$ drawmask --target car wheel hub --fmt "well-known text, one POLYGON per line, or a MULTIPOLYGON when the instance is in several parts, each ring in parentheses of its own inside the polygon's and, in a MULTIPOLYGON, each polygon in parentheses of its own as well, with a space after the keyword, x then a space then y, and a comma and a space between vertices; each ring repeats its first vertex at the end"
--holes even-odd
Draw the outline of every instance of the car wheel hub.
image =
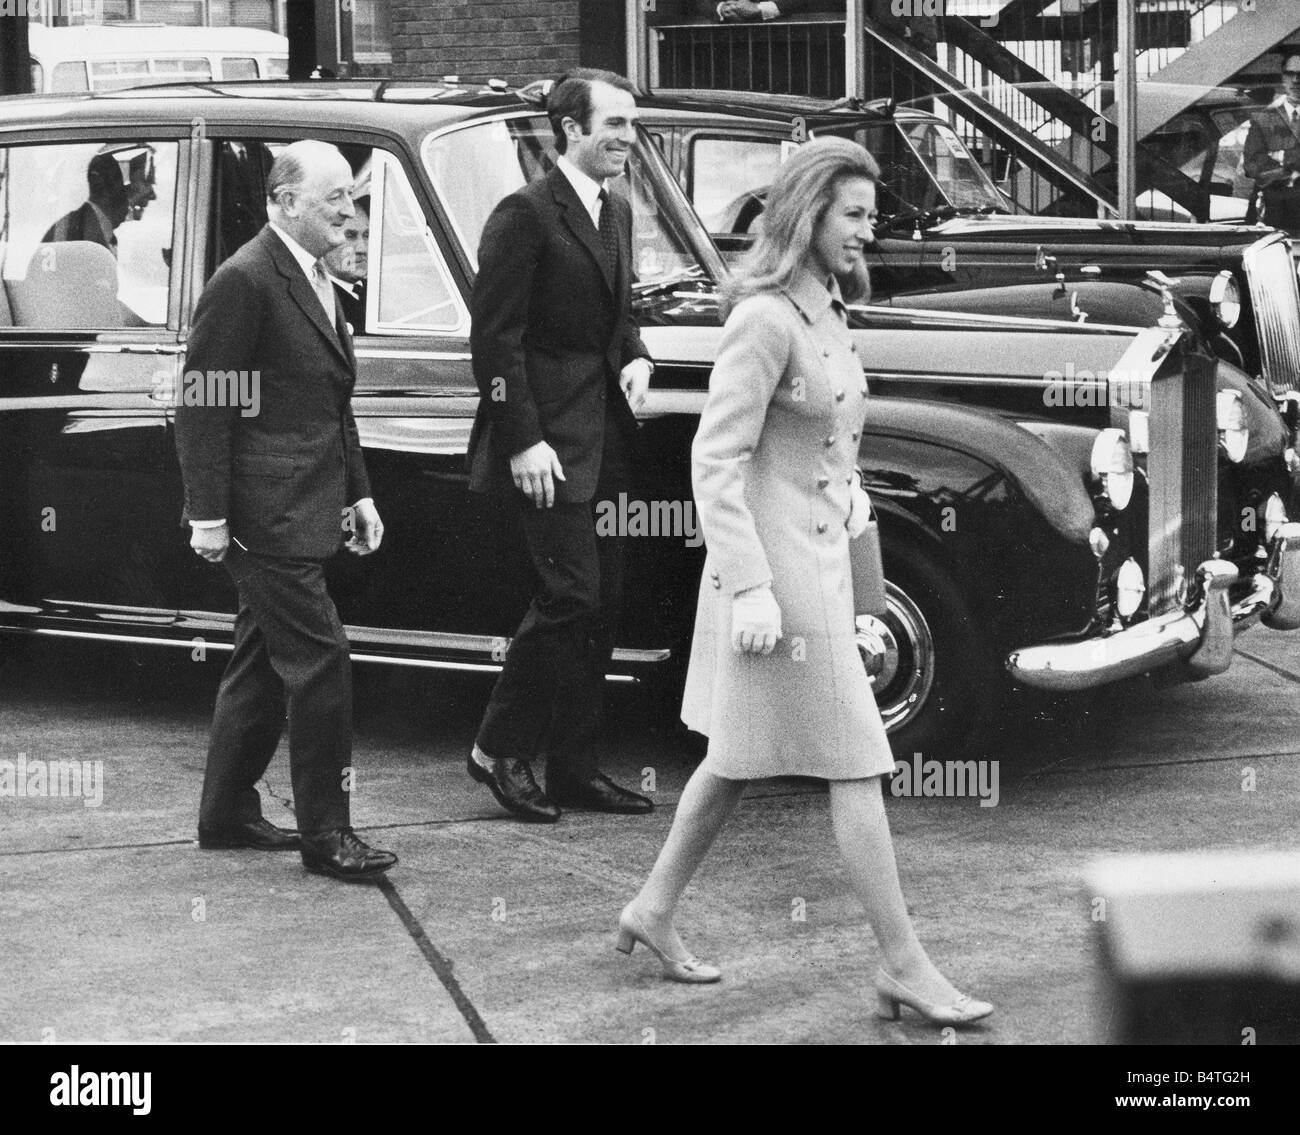
POLYGON ((884 619, 863 615, 856 618, 856 641, 887 731, 897 729, 915 717, 926 703, 934 681, 934 640, 927 621, 919 608, 904 590, 887 581, 887 612, 884 619))

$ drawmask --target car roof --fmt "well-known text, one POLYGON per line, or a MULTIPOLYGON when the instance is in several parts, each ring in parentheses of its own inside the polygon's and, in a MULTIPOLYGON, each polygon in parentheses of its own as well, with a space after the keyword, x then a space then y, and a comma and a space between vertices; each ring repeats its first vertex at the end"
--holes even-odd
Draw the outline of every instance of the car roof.
POLYGON ((0 99, 0 128, 69 126, 127 123, 158 125, 186 122, 197 115, 213 122, 265 122, 320 126, 326 106, 331 111, 324 123, 331 127, 388 127, 397 130, 434 126, 501 110, 536 110, 503 83, 490 85, 464 84, 458 81, 315 80, 296 82, 280 80, 253 80, 238 82, 159 84, 94 93, 14 96, 0 99))
POLYGON ((285 36, 268 30, 242 27, 201 27, 131 23, 65 27, 51 27, 35 22, 29 25, 29 38, 32 52, 47 52, 64 58, 112 55, 128 57, 162 51, 171 52, 182 50, 197 53, 238 49, 285 53, 289 43, 285 36))
POLYGON ((855 100, 830 101, 801 96, 781 95, 757 95, 731 91, 717 92, 700 91, 687 95, 654 95, 638 97, 638 106, 643 115, 656 111, 687 112, 748 119, 758 122, 780 122, 788 126, 792 116, 800 117, 808 128, 889 122, 894 120, 935 121, 937 116, 925 110, 898 106, 885 99, 862 102, 855 100))

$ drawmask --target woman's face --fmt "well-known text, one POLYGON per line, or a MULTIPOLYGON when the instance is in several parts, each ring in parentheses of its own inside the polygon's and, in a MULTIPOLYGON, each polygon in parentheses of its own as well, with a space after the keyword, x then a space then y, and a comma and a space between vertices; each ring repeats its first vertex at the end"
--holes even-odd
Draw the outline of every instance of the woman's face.
POLYGON ((865 248, 874 241, 872 226, 877 216, 875 183, 863 177, 843 178, 837 185, 834 198, 815 229, 809 251, 810 267, 822 279, 832 274, 845 275, 851 272, 862 262, 865 248))

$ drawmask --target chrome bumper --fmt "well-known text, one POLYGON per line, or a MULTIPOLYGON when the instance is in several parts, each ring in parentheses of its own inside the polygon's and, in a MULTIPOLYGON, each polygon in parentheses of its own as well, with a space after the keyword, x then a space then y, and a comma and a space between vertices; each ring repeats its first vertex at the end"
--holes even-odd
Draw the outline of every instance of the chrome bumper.
POLYGON ((1033 646, 1011 652, 1005 664, 1015 680, 1025 685, 1058 692, 1077 691, 1132 677, 1184 660, 1197 678, 1219 673, 1229 668, 1235 636, 1259 621, 1276 630, 1300 629, 1300 523, 1288 522, 1273 539, 1266 569, 1256 574, 1250 594, 1230 605, 1228 591, 1239 575, 1234 564, 1208 559, 1196 570, 1201 599, 1192 607, 1160 616, 1105 637, 1074 643, 1033 646))

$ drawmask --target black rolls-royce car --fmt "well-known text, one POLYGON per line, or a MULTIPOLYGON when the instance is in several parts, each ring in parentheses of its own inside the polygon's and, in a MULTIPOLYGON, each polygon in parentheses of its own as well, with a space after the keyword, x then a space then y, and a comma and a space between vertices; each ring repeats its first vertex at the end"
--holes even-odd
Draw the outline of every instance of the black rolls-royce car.
POLYGON ((1257 378, 1286 409, 1290 429, 1296 425, 1292 394, 1300 385, 1300 295, 1292 249, 1282 234, 1262 226, 1231 224, 1200 225, 1024 215, 1016 210, 948 122, 927 111, 882 102, 848 110, 811 99, 701 92, 692 97, 646 99, 641 116, 719 247, 730 260, 744 252, 758 231, 766 189, 788 150, 813 136, 846 136, 870 150, 881 163, 880 222, 872 267, 875 301, 895 306, 1014 314, 1149 326, 1169 304, 1218 357, 1257 378))
MULTIPOLYGON (((405 83, 250 84, 165 86, 92 97, 7 99, 0 109, 0 631, 215 653, 229 648, 236 600, 226 574, 188 551, 172 432, 176 404, 213 398, 258 413, 254 376, 193 376, 184 361, 193 304, 213 269, 263 225, 266 173, 278 147, 305 136, 336 143, 351 164, 370 219, 365 307, 355 333, 359 377, 352 402, 387 536, 378 556, 333 560, 330 580, 359 662, 495 670, 528 597, 527 561, 500 518, 468 495, 464 455, 477 397, 470 370, 468 302, 480 229, 498 199, 548 168, 551 134, 546 118, 517 94, 492 87, 405 83), (93 199, 116 168, 127 208, 93 199)), ((1285 430, 1247 377, 1232 389, 1236 427, 1222 432, 1222 379, 1197 336, 1173 320, 1142 327, 860 307, 852 317, 874 395, 860 460, 882 524, 890 609, 886 618, 859 620, 862 653, 899 752, 930 751, 959 743, 989 712, 999 679, 1068 691, 1153 672, 1195 678, 1227 668, 1234 634, 1258 622, 1289 631, 1300 625, 1300 525, 1291 523, 1285 430), (1216 468, 1229 461, 1228 499, 1216 486, 1216 468)), ((619 190, 633 203, 636 309, 658 369, 642 419, 639 499, 617 502, 618 520, 636 541, 613 679, 673 673, 685 656, 703 553, 690 502, 689 449, 719 335, 716 289, 724 265, 653 143, 643 133, 619 190)))

